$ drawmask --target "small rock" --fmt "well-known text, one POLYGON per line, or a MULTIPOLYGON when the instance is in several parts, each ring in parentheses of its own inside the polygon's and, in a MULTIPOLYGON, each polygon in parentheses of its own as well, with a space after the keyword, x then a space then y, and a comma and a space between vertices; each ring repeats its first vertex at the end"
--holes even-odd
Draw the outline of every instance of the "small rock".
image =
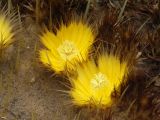
POLYGON ((33 77, 30 81, 30 83, 34 83, 35 81, 35 77, 33 77))

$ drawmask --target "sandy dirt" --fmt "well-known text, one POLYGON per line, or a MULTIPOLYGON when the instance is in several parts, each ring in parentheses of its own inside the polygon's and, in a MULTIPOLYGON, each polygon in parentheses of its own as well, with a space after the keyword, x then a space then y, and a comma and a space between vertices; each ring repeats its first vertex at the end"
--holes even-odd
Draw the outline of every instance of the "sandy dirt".
POLYGON ((37 26, 33 24, 30 20, 26 19, 25 21, 27 25, 24 24, 25 28, 23 33, 20 33, 20 36, 15 43, 15 44, 10 46, 5 52, 5 57, 1 63, 0 68, 1 66, 0 76, 1 80, 0 93, 1 91, 0 98, 0 106, 1 104, 0 118, 5 120, 16 120, 14 119, 21 120, 70 120, 74 118, 72 108, 66 107, 67 106, 66 102, 68 98, 63 93, 56 90, 63 90, 63 85, 58 82, 59 78, 52 77, 52 73, 42 67, 38 60, 38 53, 37 48, 39 47, 39 43, 38 36, 34 35, 38 32, 37 26), (30 22, 29 26, 27 22, 30 22))

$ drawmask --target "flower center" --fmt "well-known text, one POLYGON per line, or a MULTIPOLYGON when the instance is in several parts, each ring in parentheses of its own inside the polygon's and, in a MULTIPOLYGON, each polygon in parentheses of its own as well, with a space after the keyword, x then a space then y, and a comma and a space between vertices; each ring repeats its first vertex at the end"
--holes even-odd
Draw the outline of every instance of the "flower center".
POLYGON ((91 84, 93 88, 100 88, 106 84, 107 81, 108 83, 108 80, 107 80, 105 75, 99 72, 100 73, 95 74, 93 79, 91 80, 91 84))
POLYGON ((62 43, 63 44, 59 46, 58 49, 57 49, 61 57, 65 60, 70 60, 76 57, 79 53, 78 49, 76 48, 73 42, 66 40, 62 43))

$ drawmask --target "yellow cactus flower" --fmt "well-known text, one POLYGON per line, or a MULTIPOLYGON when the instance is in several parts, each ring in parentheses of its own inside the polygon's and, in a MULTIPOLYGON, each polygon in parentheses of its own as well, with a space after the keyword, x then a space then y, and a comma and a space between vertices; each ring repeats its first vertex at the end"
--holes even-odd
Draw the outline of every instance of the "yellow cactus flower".
POLYGON ((42 49, 40 52, 40 59, 42 63, 53 70, 58 73, 60 72, 64 72, 65 70, 70 71, 68 70, 73 70, 75 66, 78 63, 85 61, 88 57, 89 50, 94 41, 94 37, 92 29, 86 24, 81 21, 77 22, 76 21, 72 21, 70 24, 66 25, 62 24, 59 30, 58 29, 56 34, 52 33, 54 32, 47 31, 40 38, 46 49, 42 49))
POLYGON ((70 94, 71 96, 74 104, 78 106, 84 106, 89 105, 98 107, 103 108, 110 106, 112 103, 112 99, 111 95, 114 91, 115 90, 119 90, 119 87, 124 79, 124 77, 128 74, 128 70, 129 70, 127 66, 127 62, 120 62, 120 58, 113 55, 104 54, 100 56, 99 55, 97 66, 96 64, 93 60, 89 61, 86 63, 84 63, 78 67, 77 71, 78 75, 76 79, 71 77, 70 79, 72 88, 71 87, 70 94))
POLYGON ((14 34, 13 32, 13 28, 12 21, 8 16, 2 13, 2 10, 0 13, 0 48, 4 48, 8 46, 8 45, 12 43, 14 34))

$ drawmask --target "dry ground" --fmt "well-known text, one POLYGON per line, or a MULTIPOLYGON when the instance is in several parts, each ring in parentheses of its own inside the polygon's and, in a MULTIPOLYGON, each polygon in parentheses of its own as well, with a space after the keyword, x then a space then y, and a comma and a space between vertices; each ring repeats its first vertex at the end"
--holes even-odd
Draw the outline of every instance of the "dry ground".
POLYGON ((62 90, 62 85, 57 82, 59 78, 52 77, 52 72, 46 72, 41 66, 38 61, 37 56, 37 49, 39 46, 39 42, 38 38, 35 34, 39 31, 37 26, 34 24, 30 18, 26 18, 24 25, 25 27, 24 32, 19 34, 21 36, 17 40, 14 45, 10 46, 6 51, 5 56, 3 60, 0 65, 1 69, 0 74, 0 103, 1 107, 0 112, 0 118, 6 120, 35 120, 71 120, 74 116, 71 108, 67 107, 66 102, 68 98, 61 93, 56 90, 62 90), (28 24, 29 21, 29 26, 28 24))

